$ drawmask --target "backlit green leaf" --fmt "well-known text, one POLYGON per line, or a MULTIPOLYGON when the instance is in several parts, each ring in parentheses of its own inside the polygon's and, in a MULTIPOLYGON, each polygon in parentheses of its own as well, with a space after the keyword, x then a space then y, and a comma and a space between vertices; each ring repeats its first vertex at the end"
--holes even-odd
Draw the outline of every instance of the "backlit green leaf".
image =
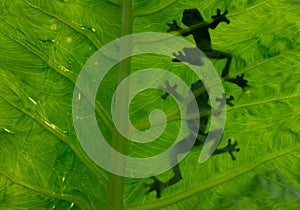
MULTIPOLYGON (((127 17, 121 15, 129 11, 127 3, 120 0, 26 0, 14 1, 0 0, 0 183, 0 209, 109 209, 112 199, 124 201, 124 206, 119 206, 118 210, 122 208, 130 210, 147 209, 298 209, 300 193, 300 64, 299 57, 300 3, 295 0, 251 0, 223 1, 215 0, 193 1, 182 0, 178 1, 168 0, 156 1, 136 0, 132 1, 132 12, 127 17), (232 161, 229 154, 214 156, 202 164, 197 163, 201 148, 196 146, 180 164, 183 178, 180 182, 164 190, 161 199, 157 200, 154 193, 146 194, 147 189, 144 184, 153 180, 124 178, 126 184, 116 184, 114 188, 109 181, 110 174, 95 164, 83 150, 78 141, 72 119, 72 100, 74 85, 80 71, 89 58, 101 47, 131 30, 135 33, 144 32, 166 32, 168 28, 166 24, 176 20, 181 27, 186 28, 181 22, 183 9, 198 8, 206 21, 219 9, 228 11, 229 25, 222 23, 214 30, 210 31, 213 48, 230 53, 234 57, 229 72, 230 79, 244 73, 249 85, 245 91, 224 79, 223 84, 227 96, 234 96, 233 107, 228 106, 226 125, 220 147, 225 146, 229 137, 237 142, 240 149, 236 161, 232 161)), ((130 106, 130 116, 134 126, 145 131, 150 126, 148 118, 153 109, 162 109, 171 120, 163 135, 155 142, 145 145, 134 143, 128 143, 128 155, 136 157, 146 157, 156 155, 168 148, 175 139, 175 135, 180 125, 175 112, 177 106, 175 100, 161 100, 162 91, 146 90, 135 97, 130 106)), ((115 133, 110 112, 111 99, 118 82, 119 72, 126 71, 121 64, 112 69, 100 86, 102 92, 97 95, 96 110, 98 124, 110 144, 115 133)), ((199 79, 184 64, 171 62, 172 58, 152 55, 132 57, 130 73, 149 68, 161 68, 174 73, 182 78, 189 85, 199 79)), ((212 59, 215 68, 220 75, 226 61, 212 59)), ((158 176, 162 180, 167 180, 174 174, 170 171, 158 176)), ((188 41, 194 42, 192 37, 185 37, 188 41)))

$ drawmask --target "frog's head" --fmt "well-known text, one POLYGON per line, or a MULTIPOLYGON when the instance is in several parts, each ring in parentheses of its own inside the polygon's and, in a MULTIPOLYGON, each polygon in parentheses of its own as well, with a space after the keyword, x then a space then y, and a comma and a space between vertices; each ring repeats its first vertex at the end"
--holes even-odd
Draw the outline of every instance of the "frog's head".
POLYGON ((200 22, 203 22, 204 20, 200 13, 197 9, 185 9, 183 13, 182 22, 183 23, 187 26, 190 26, 200 22))

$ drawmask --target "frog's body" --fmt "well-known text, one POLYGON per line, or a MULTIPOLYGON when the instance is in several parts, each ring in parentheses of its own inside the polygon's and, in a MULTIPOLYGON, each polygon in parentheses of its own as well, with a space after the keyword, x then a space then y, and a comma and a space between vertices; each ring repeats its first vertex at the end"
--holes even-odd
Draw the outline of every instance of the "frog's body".
MULTIPOLYGON (((195 126, 199 125, 198 118, 186 121, 190 131, 189 136, 176 143, 172 150, 170 160, 173 167, 174 176, 164 183, 155 177, 152 177, 154 181, 152 184, 147 185, 149 188, 148 192, 156 191, 157 198, 161 198, 161 191, 166 188, 180 181, 182 178, 177 157, 180 154, 188 152, 191 139, 195 139, 194 147, 203 143, 207 135, 205 132, 209 121, 209 116, 202 116, 200 119, 200 127, 195 126)), ((222 15, 220 10, 217 10, 217 15, 212 16, 213 22, 205 26, 188 32, 182 33, 182 36, 192 35, 198 48, 209 58, 227 59, 225 66, 222 72, 222 77, 227 77, 232 56, 228 53, 212 49, 211 42, 211 38, 209 33, 209 29, 215 29, 220 22, 230 23, 226 17, 227 11, 225 11, 222 15)), ((199 80, 191 85, 191 90, 195 95, 198 108, 201 113, 211 109, 209 102, 209 97, 206 91, 202 92, 197 90, 205 90, 204 86, 201 80, 199 80)), ((201 66, 203 64, 197 56, 195 48, 184 48, 183 51, 185 55, 180 51, 176 54, 174 54, 175 57, 174 62, 180 62, 182 61, 201 66)), ((186 9, 183 13, 182 23, 187 26, 191 26, 205 21, 197 9, 186 9)), ((234 151, 238 152, 240 148, 236 148, 237 143, 231 144, 231 139, 228 139, 228 145, 220 149, 216 149, 213 154, 214 155, 221 154, 227 152, 231 155, 232 160, 236 160, 233 154, 234 151)), ((184 100, 175 90, 176 86, 171 87, 167 81, 166 91, 171 93, 178 100, 184 100)), ((181 30, 176 21, 174 20, 172 24, 167 24, 169 28, 168 32, 181 30)), ((231 82, 238 84, 247 85, 247 81, 243 80, 243 76, 238 78, 229 80, 231 82)), ((161 98, 166 99, 168 96, 168 92, 161 98)), ((231 95, 227 102, 229 102, 234 99, 231 95)), ((188 112, 192 109, 187 108, 188 112)))

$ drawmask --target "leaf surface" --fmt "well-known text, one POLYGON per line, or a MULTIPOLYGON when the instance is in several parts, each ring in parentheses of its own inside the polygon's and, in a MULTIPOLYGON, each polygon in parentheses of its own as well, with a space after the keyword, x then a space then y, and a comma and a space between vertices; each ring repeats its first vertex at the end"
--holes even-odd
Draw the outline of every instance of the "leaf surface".
MULTIPOLYGON (((226 145, 228 138, 237 141, 240 149, 236 161, 232 161, 228 154, 211 157, 206 163, 197 164, 201 148, 194 148, 180 164, 183 178, 180 182, 164 190, 161 199, 157 200, 154 193, 145 196, 145 183, 149 183, 152 179, 125 179, 124 202, 126 209, 233 209, 249 208, 254 209, 299 208, 300 186, 299 163, 300 151, 300 114, 299 27, 299 1, 289 0, 273 1, 269 0, 209 1, 156 1, 134 0, 133 5, 133 33, 144 32, 164 32, 168 29, 166 24, 176 20, 180 26, 185 27, 181 23, 182 11, 187 8, 198 8, 206 21, 219 9, 229 11, 230 24, 221 23, 216 29, 210 31, 213 48, 230 53, 234 57, 229 74, 231 78, 244 73, 249 85, 244 91, 225 79, 223 83, 227 96, 234 95, 233 107, 228 106, 226 125, 220 147, 226 145)), ((60 0, 48 1, 34 0, 14 1, 0 0, 0 7, 0 205, 1 209, 28 209, 32 208, 59 209, 97 209, 106 205, 107 192, 111 192, 108 180, 109 174, 94 163, 83 151, 77 139, 72 120, 72 96, 76 78, 89 57, 99 48, 120 36, 122 28, 122 2, 117 0, 103 1, 80 1, 60 0)), ((155 90, 145 90, 135 97, 130 106, 130 116, 133 124, 141 130, 146 130, 150 126, 148 116, 154 108, 162 109, 171 120, 162 136, 157 141, 144 145, 130 142, 128 151, 130 156, 139 157, 146 157, 158 154, 170 146, 180 125, 176 113, 176 101, 171 99, 165 101, 161 99, 162 92, 155 90)), ((105 78, 101 85, 96 104, 97 120, 105 137, 110 143, 113 133, 110 110, 111 98, 117 84, 118 68, 114 67, 105 78)), ((199 79, 182 63, 172 63, 170 57, 144 55, 131 58, 131 73, 147 68, 156 67, 178 74, 189 85, 199 79)), ((211 60, 220 75, 225 62, 221 60, 211 60)), ((173 175, 171 171, 158 177, 165 181, 173 175)), ((193 43, 192 36, 185 38, 193 43)))

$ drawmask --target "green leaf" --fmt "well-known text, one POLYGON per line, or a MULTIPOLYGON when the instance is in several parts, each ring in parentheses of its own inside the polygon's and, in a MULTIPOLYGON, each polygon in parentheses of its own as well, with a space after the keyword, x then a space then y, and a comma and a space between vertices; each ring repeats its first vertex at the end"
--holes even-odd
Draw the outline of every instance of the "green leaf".
MULTIPOLYGON (((0 209, 104 209, 150 209, 277 209, 281 208, 298 209, 300 193, 299 159, 300 155, 300 106, 299 19, 299 1, 293 0, 263 1, 259 0, 221 1, 214 0, 196 1, 182 0, 178 1, 112 0, 91 0, 87 1, 55 0, 51 1, 33 0, 14 1, 0 0, 0 186, 0 209), (179 165, 184 176, 180 182, 164 190, 161 199, 157 200, 154 193, 146 194, 147 188, 143 185, 153 180, 124 178, 110 174, 95 164, 82 149, 76 136, 72 119, 72 99, 75 82, 83 66, 97 49, 123 35, 141 32, 166 32, 168 23, 176 20, 181 27, 186 28, 180 22, 183 10, 189 8, 198 8, 206 21, 219 9, 229 11, 228 17, 230 24, 221 23, 216 29, 210 31, 213 48, 230 53, 233 57, 228 78, 224 78, 223 83, 227 96, 234 95, 233 107, 228 106, 226 125, 220 147, 224 146, 229 138, 237 141, 240 149, 236 161, 232 161, 228 154, 214 156, 202 164, 197 164, 201 148, 195 147, 179 165), (244 73, 249 85, 244 91, 227 80, 244 73)), ((148 118, 153 109, 163 109, 170 121, 160 139, 148 144, 126 143, 114 128, 110 111, 111 98, 119 81, 133 72, 152 67, 164 69, 178 75, 189 85, 199 79, 183 63, 172 63, 170 57, 143 55, 122 62, 111 70, 99 87, 104 93, 98 94, 96 104, 97 120, 105 137, 115 148, 134 157, 148 157, 158 154, 168 148, 175 139, 180 124, 177 116, 175 100, 161 100, 162 91, 146 90, 135 97, 130 106, 130 115, 132 123, 141 130, 146 130, 150 125, 148 118)), ((225 62, 221 60, 211 60, 220 75, 225 62)), ((167 180, 174 174, 170 171, 158 176, 162 180, 167 180)), ((194 42, 192 37, 185 37, 189 41, 194 42)))

